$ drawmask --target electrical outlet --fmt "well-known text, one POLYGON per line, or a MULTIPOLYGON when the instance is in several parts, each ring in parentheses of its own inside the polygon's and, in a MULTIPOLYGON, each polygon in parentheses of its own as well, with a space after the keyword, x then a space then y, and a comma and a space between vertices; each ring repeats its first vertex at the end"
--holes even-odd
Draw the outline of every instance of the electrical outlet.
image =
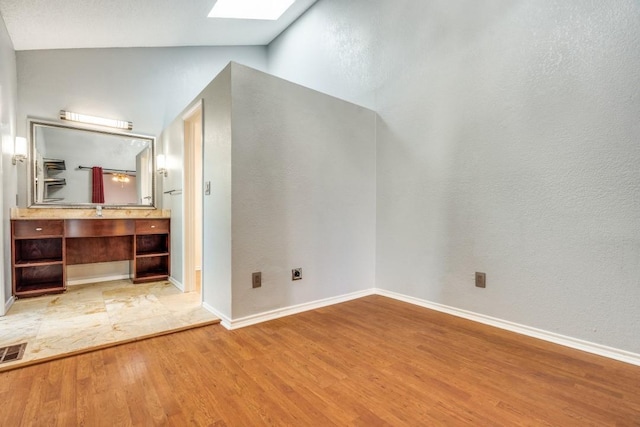
POLYGON ((475 275, 475 286, 481 288, 486 288, 486 273, 480 272, 476 272, 475 275))
POLYGON ((257 288, 261 287, 261 272, 255 272, 253 273, 252 274, 252 286, 253 288, 257 288))
POLYGON ((292 279, 293 281, 302 279, 302 268, 296 268, 292 269, 292 279))

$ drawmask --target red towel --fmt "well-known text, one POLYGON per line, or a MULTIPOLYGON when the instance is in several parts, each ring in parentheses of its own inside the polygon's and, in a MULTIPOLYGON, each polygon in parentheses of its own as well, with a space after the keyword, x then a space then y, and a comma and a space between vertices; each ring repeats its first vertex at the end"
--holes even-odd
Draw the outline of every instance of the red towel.
POLYGON ((101 167, 92 167, 92 203, 105 203, 104 193, 103 170, 101 167))

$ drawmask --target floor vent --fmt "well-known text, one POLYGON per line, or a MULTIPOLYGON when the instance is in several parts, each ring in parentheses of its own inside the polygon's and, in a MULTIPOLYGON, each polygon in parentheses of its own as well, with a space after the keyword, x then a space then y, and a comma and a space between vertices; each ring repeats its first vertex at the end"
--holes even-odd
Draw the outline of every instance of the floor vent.
POLYGON ((23 343, 15 345, 0 348, 0 363, 3 363, 15 361, 22 359, 27 343, 23 343))

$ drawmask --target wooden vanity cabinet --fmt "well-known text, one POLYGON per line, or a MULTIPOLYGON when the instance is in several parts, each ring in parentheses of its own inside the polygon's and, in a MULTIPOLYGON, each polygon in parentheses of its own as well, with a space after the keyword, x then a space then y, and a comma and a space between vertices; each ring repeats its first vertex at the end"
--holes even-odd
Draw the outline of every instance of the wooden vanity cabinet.
POLYGON ((64 292, 66 288, 66 265, 132 260, 132 279, 134 283, 162 280, 169 278, 170 260, 170 220, 166 218, 161 219, 97 219, 11 220, 13 278, 12 282, 13 294, 17 297, 34 296, 53 293, 64 292))
POLYGON ((13 271, 12 284, 13 294, 18 297, 25 296, 34 296, 62 292, 66 289, 65 264, 64 220, 17 220, 11 222, 12 236, 12 259, 13 271))

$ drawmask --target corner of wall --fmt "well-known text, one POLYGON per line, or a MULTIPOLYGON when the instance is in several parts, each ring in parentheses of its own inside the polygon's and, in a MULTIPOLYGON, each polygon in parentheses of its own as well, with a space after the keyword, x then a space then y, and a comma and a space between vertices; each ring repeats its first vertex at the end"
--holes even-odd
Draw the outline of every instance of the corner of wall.
POLYGON ((0 217, 2 221, 0 228, 0 273, 0 279, 2 283, 0 287, 0 315, 4 313, 10 306, 13 300, 11 286, 12 275, 11 270, 11 257, 9 240, 10 236, 10 208, 15 206, 15 195, 17 191, 16 169, 11 162, 11 158, 13 151, 13 144, 16 133, 17 87, 17 75, 16 56, 13 44, 6 29, 4 21, 0 15, 0 86, 2 90, 0 94, 0 138, 2 145, 2 152, 0 162, 0 188, 2 188, 2 196, 0 200, 0 217))

